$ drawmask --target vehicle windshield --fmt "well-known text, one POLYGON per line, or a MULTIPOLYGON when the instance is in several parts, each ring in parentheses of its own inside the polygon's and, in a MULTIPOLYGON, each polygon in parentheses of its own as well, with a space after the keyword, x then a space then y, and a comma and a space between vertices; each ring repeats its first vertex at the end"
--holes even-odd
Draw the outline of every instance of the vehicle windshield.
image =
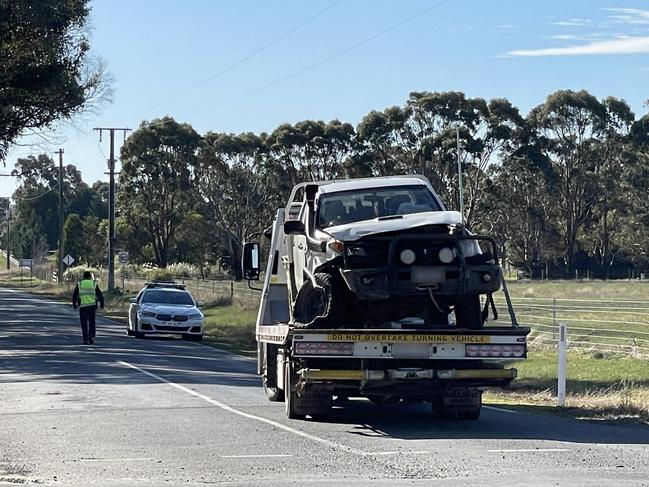
POLYGON ((143 295, 141 303, 152 304, 186 305, 193 305, 194 303, 189 293, 177 291, 155 290, 147 290, 143 295))
POLYGON ((419 185, 417 186, 405 186, 378 188, 363 189, 334 193, 325 193, 320 199, 316 227, 323 228, 387 216, 400 215, 442 210, 434 196, 427 187, 419 185))

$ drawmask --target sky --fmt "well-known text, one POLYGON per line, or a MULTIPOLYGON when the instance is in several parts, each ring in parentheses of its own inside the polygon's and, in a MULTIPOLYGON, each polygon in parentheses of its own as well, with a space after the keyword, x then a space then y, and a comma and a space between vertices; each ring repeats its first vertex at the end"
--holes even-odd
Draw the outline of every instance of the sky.
MULTIPOLYGON (((411 91, 464 91, 469 97, 508 98, 525 114, 558 89, 585 89, 601 99, 610 95, 627 100, 638 118, 649 111, 645 103, 649 96, 649 0, 425 0, 324 0, 320 1, 266 0, 231 1, 223 0, 93 0, 90 22, 92 52, 105 61, 113 78, 113 103, 97 114, 89 114, 70 123, 59 124, 46 143, 24 140, 10 151, 3 174, 9 172, 17 158, 64 149, 64 163, 78 166, 86 183, 107 179, 108 137, 101 142, 93 127, 137 127, 144 121, 171 114, 178 121, 190 123, 198 132, 269 132, 282 123, 311 119, 326 121, 336 119, 356 125, 367 112, 403 104, 411 91)), ((15 178, 0 177, 0 196, 10 196, 18 183, 15 178)))

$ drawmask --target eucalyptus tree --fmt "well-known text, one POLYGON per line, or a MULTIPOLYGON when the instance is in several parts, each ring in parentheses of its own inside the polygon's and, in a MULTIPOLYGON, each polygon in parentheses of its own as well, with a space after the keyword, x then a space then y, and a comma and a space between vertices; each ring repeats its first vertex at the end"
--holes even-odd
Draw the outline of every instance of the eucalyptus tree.
POLYGON ((284 174, 292 185, 305 180, 327 180, 343 177, 346 171, 344 163, 352 154, 353 141, 355 133, 352 125, 335 120, 328 122, 307 120, 299 122, 294 125, 288 124, 282 124, 269 135, 266 144, 270 151, 270 155, 277 170, 284 174))
POLYGON ((622 102, 612 100, 601 102, 585 91, 560 90, 550 95, 544 103, 534 108, 528 116, 528 121, 534 132, 539 149, 551 168, 555 182, 553 186, 554 203, 561 216, 561 232, 564 248, 564 259, 567 271, 571 275, 575 268, 575 256, 578 244, 579 232, 592 217, 596 205, 604 200, 612 191, 606 189, 604 182, 610 182, 610 171, 616 160, 614 154, 622 149, 618 139, 623 136, 629 125, 630 110, 625 109, 622 102))
POLYGON ((479 225, 482 220, 477 209, 489 183, 489 169, 496 165, 507 148, 523 121, 517 109, 504 99, 495 99, 488 102, 481 98, 468 98, 461 92, 432 93, 428 92, 412 92, 407 103, 410 113, 406 132, 416 139, 420 149, 409 170, 426 175, 448 205, 456 208, 459 200, 457 133, 459 128, 460 146, 460 161, 463 172, 463 182, 466 204, 464 209, 468 226, 479 225))
POLYGON ((199 153, 200 175, 196 185, 208 220, 215 228, 215 234, 223 238, 235 274, 238 279, 241 273, 238 264, 243 244, 251 234, 259 232, 270 220, 270 210, 274 207, 271 203, 277 200, 277 193, 270 181, 269 174, 263 165, 266 149, 263 138, 251 133, 237 135, 210 132, 204 136, 199 153))
POLYGON ((110 79, 100 61, 89 53, 89 36, 87 25, 90 9, 88 0, 52 0, 8 1, 0 1, 0 161, 4 161, 7 149, 20 137, 51 126, 57 120, 69 118, 82 111, 94 108, 110 99, 110 79))
POLYGON ((197 203, 194 187, 196 182, 197 156, 201 138, 189 124, 179 123, 169 116, 142 123, 125 142, 121 150, 122 169, 119 178, 118 206, 123 221, 136 228, 142 233, 145 240, 151 247, 156 264, 161 267, 166 267, 169 262, 170 253, 175 244, 176 233, 180 224, 197 203))

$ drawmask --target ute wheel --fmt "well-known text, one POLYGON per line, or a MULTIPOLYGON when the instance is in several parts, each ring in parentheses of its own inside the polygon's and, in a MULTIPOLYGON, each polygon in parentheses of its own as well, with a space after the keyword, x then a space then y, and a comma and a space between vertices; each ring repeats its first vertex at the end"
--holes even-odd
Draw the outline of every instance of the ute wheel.
POLYGON ((295 305, 295 320, 305 326, 320 327, 340 327, 344 325, 347 303, 344 283, 341 278, 324 273, 315 273, 315 280, 318 287, 314 287, 310 279, 305 280, 303 285, 298 294, 295 305))
POLYGON ((290 419, 304 419, 307 415, 299 411, 297 405, 299 398, 295 390, 296 383, 296 379, 292 372, 292 368, 290 362, 286 362, 284 369, 284 376, 285 410, 286 416, 290 419))
POLYGON ((268 380, 266 375, 262 375, 262 382, 265 393, 269 401, 274 402, 280 402, 284 401, 284 391, 283 391, 277 387, 273 387, 268 385, 268 380))
POLYGON ((456 320, 456 325, 459 328, 474 329, 481 329, 483 326, 482 312, 481 308, 479 295, 475 294, 457 300, 454 307, 456 320))

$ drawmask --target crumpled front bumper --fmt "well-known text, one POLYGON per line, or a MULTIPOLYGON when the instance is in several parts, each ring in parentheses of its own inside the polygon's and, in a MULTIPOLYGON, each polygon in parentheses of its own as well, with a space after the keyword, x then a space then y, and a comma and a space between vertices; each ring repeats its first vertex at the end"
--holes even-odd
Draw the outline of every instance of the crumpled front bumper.
POLYGON ((457 267, 442 267, 434 269, 434 274, 443 276, 443 280, 439 279, 435 282, 415 282, 411 279, 412 269, 398 269, 392 270, 388 268, 358 269, 348 269, 342 270, 342 276, 350 289, 358 299, 370 301, 375 300, 385 300, 390 298, 423 295, 432 291, 435 295, 452 296, 493 293, 499 289, 501 280, 501 269, 494 265, 477 265, 464 268, 464 272, 458 271, 457 267))

